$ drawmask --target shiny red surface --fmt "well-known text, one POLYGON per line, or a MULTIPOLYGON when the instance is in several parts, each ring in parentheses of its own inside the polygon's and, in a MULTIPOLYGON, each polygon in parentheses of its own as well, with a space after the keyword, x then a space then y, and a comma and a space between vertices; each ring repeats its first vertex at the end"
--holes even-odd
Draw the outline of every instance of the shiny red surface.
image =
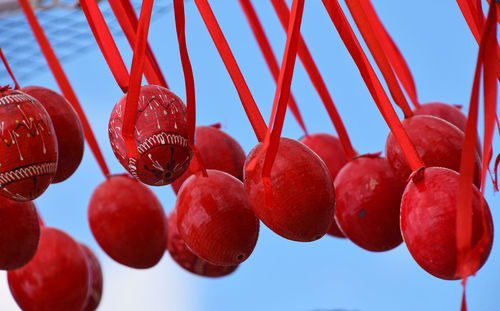
POLYGON ((150 189, 138 181, 130 177, 122 175, 116 175, 110 177, 96 188, 89 202, 88 217, 90 228, 100 247, 114 260, 124 265, 135 268, 148 268, 157 264, 164 254, 167 237, 167 230, 166 217, 159 201, 150 189))
POLYGON ((89 294, 89 273, 84 253, 77 242, 73 240, 70 236, 59 229, 44 227, 41 231, 40 243, 34 258, 25 266, 19 269, 8 271, 8 281, 11 293, 22 310, 27 311, 65 311, 82 310, 89 294))
POLYGON ((209 176, 194 175, 187 179, 179 191, 175 207, 177 211, 177 224, 180 235, 190 249, 198 256, 213 264, 231 266, 237 265, 247 259, 252 252, 257 242, 259 231, 259 221, 252 210, 245 194, 243 183, 229 174, 215 170, 207 170, 209 176))
MULTIPOLYGON (((250 171, 244 170, 244 186, 249 201, 257 216, 273 231, 279 235, 291 240, 307 242, 316 240, 325 235, 333 222, 335 203, 335 192, 329 171, 323 161, 310 149, 299 141, 282 137, 280 143, 276 159, 271 171, 272 201, 270 205, 266 204, 264 185, 262 179, 262 168, 264 161, 264 155, 259 159, 254 170, 250 171)), ((263 145, 259 143, 249 154, 245 163, 245 168, 253 158, 257 156, 263 145)))
POLYGON ((80 245, 85 255, 87 262, 89 270, 90 285, 88 298, 82 311, 91 311, 96 310, 100 302, 102 294, 103 286, 103 277, 101 267, 99 262, 97 258, 90 248, 80 242, 80 245))
MULTIPOLYGON (((461 154, 464 140, 464 133, 448 122, 433 116, 413 116, 402 121, 403 126, 415 148, 427 167, 443 167, 458 171, 460 167, 461 154)), ((406 182, 411 172, 404 155, 399 145, 391 133, 387 138, 385 147, 387 159, 397 179, 402 185, 406 185, 406 182)), ((477 186, 480 181, 480 159, 478 154, 476 157, 474 182, 477 186)))
POLYGON ((45 191, 52 181, 56 170, 58 155, 58 149, 57 142, 49 115, 40 103, 32 97, 19 91, 8 90, 0 92, 0 120, 2 120, 0 135, 0 153, 2 157, 0 163, 0 195, 18 201, 27 201, 35 199, 45 191))
POLYGON ((457 107, 445 103, 437 102, 431 102, 420 105, 413 110, 414 115, 429 115, 437 117, 445 120, 456 126, 458 128, 463 132, 465 132, 467 120, 467 118, 463 112, 457 107))
POLYGON ((400 203, 403 190, 395 179, 385 158, 377 156, 361 156, 351 161, 342 168, 334 182, 336 194, 336 200, 335 219, 344 234, 357 245, 367 250, 376 252, 389 250, 398 246, 402 241, 399 219, 400 215, 400 203))
MULTIPOLYGON (((348 162, 339 139, 332 135, 324 133, 318 133, 314 134, 308 135, 299 140, 306 145, 320 157, 326 165, 330 174, 332 181, 333 182, 341 168, 348 162)), ((335 221, 333 221, 327 233, 330 235, 337 237, 345 237, 335 221)))
POLYGON ((46 88, 37 86, 28 86, 20 89, 25 93, 35 98, 44 106, 52 121, 57 140, 58 148, 58 155, 57 170, 52 183, 62 182, 71 176, 77 169, 82 159, 84 150, 84 136, 82 126, 79 118, 76 112, 71 105, 63 96, 58 93, 46 88))
MULTIPOLYGON (((196 129, 196 138, 195 145, 202 156, 203 162, 206 168, 225 172, 241 180, 243 179, 243 167, 246 157, 243 150, 236 140, 224 132, 212 126, 198 126, 196 129)), ((177 194, 182 184, 192 174, 191 170, 195 164, 193 162, 188 170, 187 170, 171 184, 174 191, 177 194)))
POLYGON ((239 265, 227 266, 214 265, 196 255, 188 248, 178 232, 177 225, 177 216, 176 209, 173 209, 168 216, 168 238, 167 249, 172 257, 181 267, 190 272, 201 276, 210 277, 221 277, 232 273, 239 265))
POLYGON ((126 100, 126 95, 119 100, 112 111, 109 123, 109 137, 114 154, 126 170, 133 176, 142 182, 150 185, 159 186, 171 183, 187 169, 191 160, 192 152, 187 143, 188 127, 187 129, 186 107, 179 97, 169 90, 159 86, 150 85, 141 87, 135 126, 134 137, 139 153, 138 158, 134 158, 135 164, 130 166, 130 159, 127 154, 122 132, 126 100))
POLYGON ((40 226, 36 209, 32 202, 18 202, 10 200, 0 196, 0 269, 5 270, 10 270, 20 268, 29 262, 35 254, 39 243, 40 233, 40 226))
MULTIPOLYGON (((405 190, 401 204, 401 229, 405 243, 416 262, 429 273, 439 278, 450 280, 457 279, 455 272, 457 263, 456 224, 457 195, 459 179, 459 174, 449 169, 434 167, 424 169, 423 178, 417 182, 411 181, 405 190)), ((493 225, 490 211, 486 202, 481 196, 480 192, 474 186, 473 201, 472 230, 472 245, 476 244, 485 229, 490 237, 489 243, 480 255, 482 266, 490 254, 493 238, 493 225), (487 228, 483 228, 481 203, 483 199, 487 222, 487 228)))

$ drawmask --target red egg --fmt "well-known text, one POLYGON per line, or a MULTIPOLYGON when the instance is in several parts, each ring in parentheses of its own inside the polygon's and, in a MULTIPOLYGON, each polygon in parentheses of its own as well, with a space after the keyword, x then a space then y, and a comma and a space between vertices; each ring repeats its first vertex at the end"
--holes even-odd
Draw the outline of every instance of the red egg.
POLYGON ((82 126, 79 118, 76 112, 69 102, 64 97, 58 93, 46 88, 37 86, 28 86, 20 89, 21 91, 33 97, 39 101, 46 110, 50 117, 53 125, 57 140, 58 148, 58 156, 57 169, 52 183, 62 182, 71 176, 77 169, 82 159, 84 150, 84 136, 82 126))
POLYGON ((80 246, 84 253, 88 265, 90 282, 89 295, 84 307, 82 311, 91 311, 96 310, 100 302, 102 294, 103 284, 103 279, 101 267, 99 262, 97 258, 90 248, 80 242, 80 246))
POLYGON ((172 258, 183 268, 188 271, 197 275, 208 277, 221 277, 232 273, 239 265, 227 266, 213 265, 195 254, 188 248, 178 232, 177 225, 177 214, 174 208, 168 216, 168 239, 167 248, 172 258))
POLYGON ((52 123, 48 114, 41 104, 34 98, 19 91, 13 90, 0 90, 0 152, 2 156, 0 162, 0 195, 18 201, 29 201, 35 199, 45 191, 52 181, 57 168, 58 150, 57 142, 52 123))
POLYGON ((417 107, 413 110, 414 115, 429 115, 437 117, 445 120, 456 126, 458 128, 463 132, 465 132, 467 120, 467 118, 465 115, 458 107, 444 103, 438 102, 432 102, 424 104, 417 107))
POLYGON ((186 108, 181 99, 168 89, 159 86, 150 85, 141 87, 134 132, 134 138, 138 153, 138 157, 128 157, 125 142, 122 135, 122 131, 126 101, 126 95, 121 98, 115 106, 112 112, 109 123, 109 137, 114 154, 126 170, 139 181, 149 185, 159 186, 171 183, 183 173, 189 166, 192 156, 192 151, 188 145, 188 133, 186 113, 186 108))
POLYGON ((111 258, 120 263, 127 266, 140 269, 152 267, 158 263, 164 254, 167 237, 167 229, 166 218, 160 202, 149 188, 131 177, 120 175, 116 175, 108 178, 96 188, 90 200, 88 210, 88 217, 90 228, 99 245, 111 258))
MULTIPOLYGON (((196 140, 195 144, 203 160, 204 165, 208 169, 212 169, 225 172, 241 180, 243 179, 243 166, 245 159, 245 153, 237 141, 227 134, 220 130, 212 126, 198 126, 196 129, 196 140)), ((177 194, 182 184, 188 177, 192 175, 191 169, 194 164, 191 164, 189 169, 187 170, 171 184, 174 191, 177 194)))
POLYGON ((45 227, 41 229, 40 243, 34 258, 22 268, 8 272, 8 281, 11 293, 23 311, 59 311, 82 310, 87 299, 89 291, 89 273, 84 253, 78 244, 67 234, 60 230, 53 228, 45 227))
MULTIPOLYGON (((299 140, 306 145, 320 157, 326 165, 330 174, 332 181, 333 182, 341 168, 348 162, 348 160, 345 155, 344 151, 339 139, 332 135, 324 133, 316 133, 318 134, 307 135, 299 140)), ((345 237, 335 221, 333 221, 327 233, 336 237, 345 237)))
POLYGON ((207 170, 208 177, 204 177, 200 174, 189 177, 180 189, 176 203, 178 229, 181 237, 189 248, 198 256, 213 264, 231 266, 237 265, 247 259, 252 252, 256 244, 259 232, 259 221, 252 210, 245 194, 243 183, 227 173, 215 170, 207 170))
MULTIPOLYGON (((425 169, 422 178, 417 181, 410 181, 403 194, 401 205, 401 229, 405 243, 416 262, 429 273, 439 278, 451 280, 460 278, 455 273, 457 266, 457 239, 456 235, 457 213, 457 196, 459 180, 459 173, 445 168, 431 167, 425 169)), ((480 252, 480 268, 488 258, 491 249, 493 238, 493 226, 491 214, 486 202, 478 190, 474 186, 472 208, 472 245, 477 244, 485 229, 489 237, 489 244, 480 252), (482 212, 486 213, 486 229, 483 225, 482 212), (481 210, 481 200, 485 206, 481 210)))
POLYGON ((33 202, 16 202, 0 196, 0 269, 5 270, 10 270, 19 268, 27 264, 34 256, 39 243, 40 231, 40 226, 37 212, 33 202))
MULTIPOLYGON (((279 235, 291 240, 304 242, 317 240, 326 234, 334 219, 335 199, 335 192, 329 171, 323 161, 311 150, 303 144, 295 140, 281 137, 278 152, 271 171, 272 201, 270 205, 266 205, 266 197, 264 185, 262 178, 262 168, 265 156, 257 160, 254 170, 244 170, 244 186, 249 201, 257 216, 273 231, 279 235)), ((245 167, 258 155, 262 147, 262 142, 250 152, 245 163, 245 167)))
POLYGON ((377 154, 361 156, 351 161, 340 170, 334 183, 336 195, 335 219, 344 234, 357 245, 367 250, 377 252, 390 250, 398 246, 402 241, 399 219, 400 215, 400 205, 403 189, 394 178, 387 160, 377 154))
MULTIPOLYGON (((430 116, 413 116, 402 121, 402 124, 415 148, 418 154, 422 159, 427 167, 443 167, 458 171, 460 167, 461 156, 464 140, 464 133, 452 124, 436 117, 430 116)), ((402 150, 391 132, 387 139, 385 148, 387 159, 397 179, 401 185, 406 185, 411 171, 402 150)), ((478 155, 476 155, 474 182, 478 186, 480 182, 480 160, 478 155)))

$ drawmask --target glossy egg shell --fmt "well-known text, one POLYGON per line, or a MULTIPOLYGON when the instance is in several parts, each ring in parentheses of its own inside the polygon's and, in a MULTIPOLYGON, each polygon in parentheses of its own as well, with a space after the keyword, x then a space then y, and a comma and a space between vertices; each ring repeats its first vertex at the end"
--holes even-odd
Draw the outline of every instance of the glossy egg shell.
POLYGON ((58 149, 57 142, 52 123, 48 114, 41 104, 34 98, 22 92, 13 90, 8 90, 0 93, 0 121, 2 128, 0 135, 0 152, 2 156, 0 162, 0 195, 18 201, 29 201, 35 199, 45 191, 52 181, 57 170, 58 149))
POLYGON ((168 241, 167 248, 172 258, 184 269, 194 274, 207 277, 221 277, 232 273, 239 265, 229 266, 225 266, 215 265, 210 263, 196 255, 188 248, 178 232, 177 225, 177 214, 175 209, 173 209, 168 216, 168 241))
POLYGON ((402 243, 399 220, 400 216, 400 205, 403 189, 394 178, 386 159, 382 157, 360 156, 347 164, 341 169, 334 182, 336 194, 336 200, 335 219, 344 234, 357 245, 367 250, 377 252, 393 249, 402 243))
POLYGON ((172 182, 181 175, 189 166, 192 156, 192 150, 188 147, 186 108, 181 99, 168 89, 159 86, 150 85, 141 87, 134 131, 134 141, 137 149, 138 157, 128 157, 125 142, 122 132, 126 102, 126 95, 119 100, 112 111, 108 127, 111 146, 115 155, 122 165, 133 177, 146 184, 156 186, 166 185, 172 182))
POLYGON ((208 177, 204 177, 200 174, 194 175, 188 178, 181 188, 177 197, 175 208, 177 212, 177 225, 181 237, 189 248, 198 256, 213 264, 218 265, 234 266, 246 260, 252 252, 257 242, 259 231, 259 222, 252 209, 245 194, 243 183, 227 173, 215 170, 207 170, 208 177))
POLYGON ((124 265, 134 268, 150 268, 160 261, 164 253, 167 237, 167 229, 166 218, 160 202, 150 189, 133 178, 122 175, 115 175, 110 177, 95 189, 90 200, 88 210, 88 218, 91 231, 101 248, 114 260, 124 265))
MULTIPOLYGON (((341 168, 348 162, 339 139, 331 134, 323 133, 317 133, 305 136, 299 140, 313 151, 321 158, 327 167, 333 182, 341 168)), ((345 237, 335 221, 333 221, 327 233, 330 235, 337 237, 345 237)))
POLYGON ((58 155, 57 170, 52 183, 56 183, 61 182, 69 178, 77 169, 82 159, 84 150, 84 134, 80 120, 76 112, 69 102, 64 97, 58 93, 46 88, 37 86, 28 86, 20 89, 25 93, 35 98, 44 106, 52 121, 57 140, 58 148, 58 155))
MULTIPOLYGON (((401 229, 405 243, 416 262, 425 270, 436 277, 449 280, 458 279, 455 273, 457 266, 457 230, 456 225, 457 197, 459 174, 446 168, 432 167, 425 169, 423 177, 416 182, 410 181, 403 194, 401 205, 401 229)), ((488 206, 475 186, 473 190, 472 223, 472 245, 476 244, 485 230, 487 231, 489 242, 485 249, 480 252, 480 268, 489 256, 493 239, 493 222, 488 206), (486 228, 483 226, 482 217, 484 211, 486 219, 486 228), (484 209, 481 209, 481 199, 484 204, 484 209)))
POLYGON ((5 270, 10 270, 19 268, 27 264, 33 257, 38 247, 40 235, 40 225, 37 212, 33 202, 19 202, 10 200, 0 196, 0 269, 5 270))
POLYGON ((89 293, 89 273, 84 253, 77 242, 72 239, 69 235, 58 229, 47 227, 41 229, 40 243, 34 258, 22 268, 8 272, 8 281, 11 293, 23 311, 59 311, 82 310, 89 293))
POLYGON ((298 141, 281 137, 277 155, 271 171, 272 201, 270 205, 266 205, 266 197, 264 185, 262 179, 262 167, 264 163, 265 153, 257 161, 254 170, 247 170, 247 164, 258 155, 262 147, 262 142, 253 148, 247 157, 245 164, 244 177, 245 190, 249 201, 256 214, 263 223, 277 234, 290 240, 307 242, 317 240, 326 234, 333 221, 335 204, 335 194, 332 180, 325 164, 313 151, 298 141))
POLYGON ((94 253, 89 247, 84 244, 80 243, 80 245, 83 251, 88 265, 90 282, 89 295, 84 307, 82 311, 91 311, 96 310, 99 305, 102 296, 103 284, 103 279, 102 270, 98 259, 94 253))
MULTIPOLYGON (((243 150, 236 140, 226 133, 212 126, 198 126, 196 129, 196 137, 195 144, 203 160, 204 165, 208 169, 212 169, 225 172, 241 180, 243 179, 243 167, 245 160, 245 154, 243 150)), ((174 191, 177 194, 182 184, 188 177, 192 175, 191 169, 194 165, 192 163, 189 169, 187 170, 171 184, 174 191)))

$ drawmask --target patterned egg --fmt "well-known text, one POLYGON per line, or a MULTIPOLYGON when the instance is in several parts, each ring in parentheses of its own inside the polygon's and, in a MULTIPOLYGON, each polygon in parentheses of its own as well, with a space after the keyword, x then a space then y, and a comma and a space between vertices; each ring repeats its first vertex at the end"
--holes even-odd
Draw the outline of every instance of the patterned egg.
POLYGON ((15 90, 4 89, 0 89, 0 190, 0 194, 8 198, 18 201, 27 201, 35 199, 45 191, 52 181, 56 172, 58 156, 58 145, 50 117, 41 104, 34 98, 22 92, 15 90))
POLYGON ((137 157, 130 157, 127 153, 125 141, 122 135, 122 131, 126 101, 126 95, 121 98, 115 106, 110 117, 109 128, 109 135, 112 148, 115 155, 127 171, 138 180, 149 185, 159 186, 171 183, 187 169, 192 157, 192 151, 188 145, 187 135, 188 131, 187 127, 186 108, 181 99, 169 90, 159 86, 149 85, 141 87, 134 132, 134 139, 138 155, 137 157))

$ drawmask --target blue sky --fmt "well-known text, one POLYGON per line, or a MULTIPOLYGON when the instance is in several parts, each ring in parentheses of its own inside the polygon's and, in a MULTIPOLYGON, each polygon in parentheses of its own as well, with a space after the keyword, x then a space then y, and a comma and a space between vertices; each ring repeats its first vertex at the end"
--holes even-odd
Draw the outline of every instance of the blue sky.
MULTIPOLYGON (((386 253, 372 253, 362 250, 346 240, 327 236, 314 243, 291 242, 276 235, 262 225, 259 240, 252 256, 230 276, 216 280, 200 278, 183 271, 166 254, 158 266, 148 271, 134 271, 111 261, 98 247, 89 230, 86 214, 87 204, 93 189, 104 179, 87 147, 81 167, 72 178, 61 184, 54 185, 36 202, 47 224, 61 228, 93 248, 104 265, 105 291, 101 310, 334 310, 459 310, 461 290, 459 282, 443 281, 430 276, 415 263, 404 245, 386 253)), ((405 56, 413 73, 421 102, 440 101, 467 106, 470 96, 477 46, 455 2, 427 0, 417 1, 394 1, 372 0, 377 12, 405 56)), ((356 149, 361 153, 383 151, 388 129, 375 106, 355 66, 339 38, 320 1, 307 1, 301 30, 337 106, 356 149)), ((187 40, 196 84, 198 125, 220 122, 223 130, 231 134, 247 153, 257 142, 239 101, 237 94, 193 2, 186 3, 187 40)), ((107 135, 108 118, 115 103, 122 95, 96 45, 92 50, 63 65, 94 129, 112 172, 119 173, 124 170, 112 154, 107 135)), ((237 1, 209 1, 216 15, 264 118, 268 120, 276 85, 268 70, 237 1)), ((150 41, 171 89, 185 99, 182 70, 178 52, 173 14, 158 16, 151 25, 150 41)), ((495 240, 489 261, 469 283, 468 296, 470 310, 498 310, 500 306, 499 288, 500 260, 499 243, 495 240)), ((292 89, 310 132, 335 132, 330 121, 301 64, 297 60, 292 89)), ((253 0, 255 6, 280 61, 285 43, 285 35, 269 1, 253 0)), ((19 81, 23 85, 36 84, 58 89, 48 70, 19 81)), ((167 212, 176 204, 173 192, 168 186, 155 189, 167 212)), ((283 136, 298 138, 303 135, 291 115, 287 115, 283 136)), ((496 224, 500 219, 497 206, 500 200, 491 194, 491 184, 487 184, 486 194, 496 224)), ((123 36, 117 41, 128 65, 132 55, 123 36)), ((0 305, 13 305, 5 293, 5 285, 1 285, 0 305)))

